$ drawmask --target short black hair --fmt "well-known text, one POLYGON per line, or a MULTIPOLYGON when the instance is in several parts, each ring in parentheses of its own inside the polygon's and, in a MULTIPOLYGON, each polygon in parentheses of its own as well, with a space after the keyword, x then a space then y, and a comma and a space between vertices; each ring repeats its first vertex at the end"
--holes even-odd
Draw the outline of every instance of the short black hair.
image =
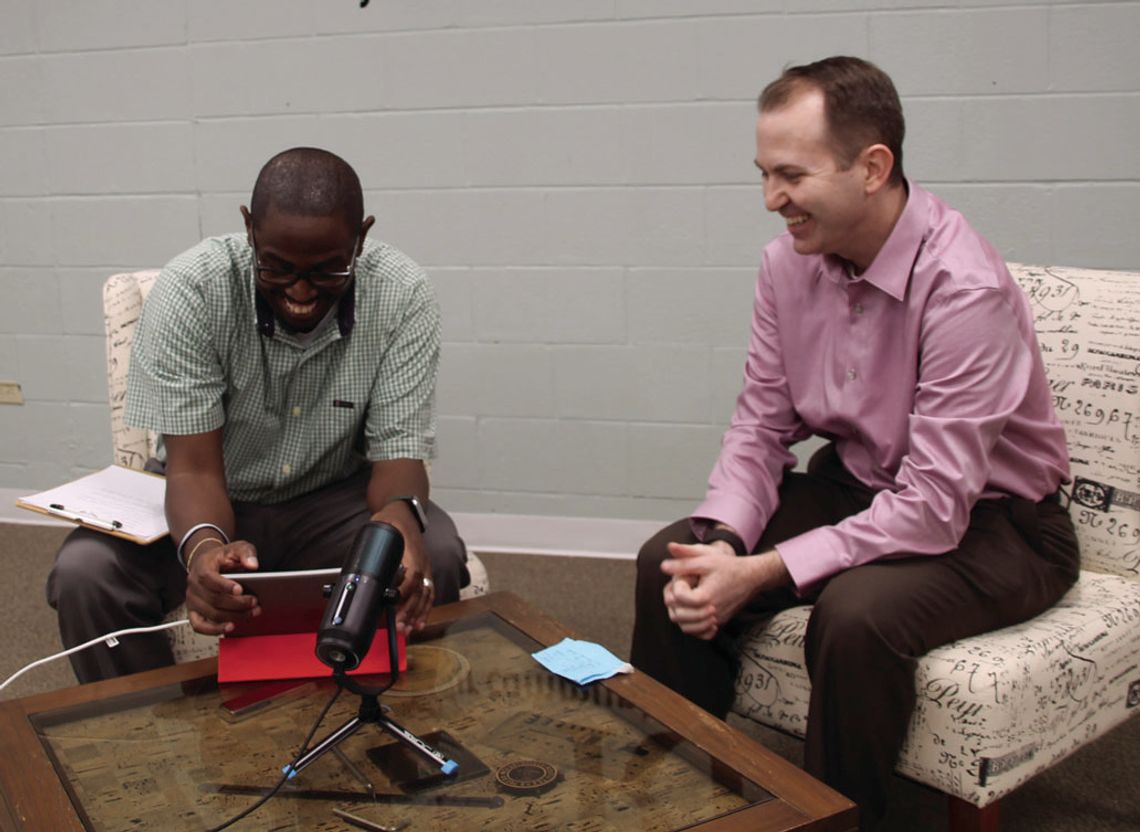
POLYGON ((780 109, 788 105, 793 97, 806 90, 817 89, 823 93, 828 129, 833 147, 844 166, 850 166, 866 147, 878 143, 886 145, 895 158, 890 180, 893 185, 903 184, 903 146, 905 123, 901 104, 896 88, 888 75, 875 65, 863 59, 849 56, 834 56, 810 64, 789 67, 761 93, 758 103, 761 113, 780 109))
POLYGON ((358 228, 363 220, 363 197, 359 178, 351 166, 339 156, 320 148, 298 147, 289 149, 275 155, 262 167, 255 184, 251 199, 251 217, 255 226, 265 217, 271 208, 291 215, 310 216, 323 216, 342 215, 351 227, 358 228))

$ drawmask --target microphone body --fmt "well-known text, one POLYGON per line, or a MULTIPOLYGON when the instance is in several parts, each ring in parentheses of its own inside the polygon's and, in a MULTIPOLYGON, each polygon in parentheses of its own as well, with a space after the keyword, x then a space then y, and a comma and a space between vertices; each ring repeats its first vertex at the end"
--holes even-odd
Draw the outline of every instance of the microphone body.
POLYGON ((336 671, 345 672, 355 669, 367 654, 376 632, 380 616, 385 606, 399 602, 399 592, 394 586, 401 565, 404 546, 403 536, 393 525, 370 520, 358 533, 349 557, 330 596, 317 633, 316 654, 319 660, 336 671))

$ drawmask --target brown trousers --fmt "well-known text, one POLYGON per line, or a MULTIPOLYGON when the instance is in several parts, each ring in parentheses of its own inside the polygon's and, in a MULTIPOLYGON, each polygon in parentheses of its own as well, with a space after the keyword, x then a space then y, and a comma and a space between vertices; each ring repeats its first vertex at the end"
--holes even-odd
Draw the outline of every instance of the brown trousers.
MULTIPOLYGON (((731 708, 738 666, 734 642, 747 626, 792 605, 814 602, 806 636, 805 658, 812 685, 805 749, 805 769, 860 804, 861 829, 874 829, 885 811, 885 794, 916 700, 914 677, 918 657, 943 644, 1024 621, 1051 607, 1076 580, 1079 567, 1078 547, 1068 512, 1054 498, 1035 503, 1013 497, 977 502, 958 548, 940 556, 911 556, 859 566, 833 576, 809 598, 799 598, 789 589, 760 594, 710 642, 684 635, 668 618, 662 594, 668 579, 659 569, 668 541, 696 542, 687 518, 665 528, 643 545, 638 558, 635 623, 631 656, 632 664, 722 719, 731 708)), ((875 494, 846 471, 832 446, 818 451, 806 474, 788 472, 780 489, 780 505, 755 548, 756 553, 811 529, 835 523, 868 507, 875 494)))
MULTIPOLYGON (((185 572, 176 559, 175 544, 167 537, 146 547, 88 529, 76 529, 64 541, 47 582, 47 602, 57 610, 62 643, 69 648, 111 631, 158 624, 169 611, 183 602, 186 586, 185 572)), ((358 531, 371 517, 365 498, 369 476, 367 468, 362 473, 285 502, 268 505, 234 502, 237 537, 256 546, 261 571, 276 571, 342 567, 358 531)), ((77 677, 83 683, 173 664, 173 656, 166 632, 124 636, 116 648, 99 644, 69 657, 77 677)), ((466 567, 466 549, 451 518, 431 501, 426 507, 428 529, 423 538, 432 563, 437 605, 458 600, 459 589, 470 581, 466 567)))

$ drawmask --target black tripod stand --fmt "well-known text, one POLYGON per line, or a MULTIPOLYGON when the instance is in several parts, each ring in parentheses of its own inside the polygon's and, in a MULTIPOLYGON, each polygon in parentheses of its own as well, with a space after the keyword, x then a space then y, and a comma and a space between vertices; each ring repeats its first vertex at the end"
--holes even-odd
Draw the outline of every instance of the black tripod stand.
POLYGON ((328 735, 293 763, 284 767, 283 772, 290 780, 319 757, 356 732, 363 724, 375 724, 415 751, 425 756, 438 766, 444 775, 449 775, 458 769, 458 763, 446 757, 386 715, 384 708, 379 702, 379 695, 396 683, 399 675, 399 659, 397 646, 394 610, 390 605, 387 610, 387 624, 390 683, 382 688, 365 688, 347 676, 342 668, 334 671, 333 677, 339 687, 362 696, 358 713, 328 735))

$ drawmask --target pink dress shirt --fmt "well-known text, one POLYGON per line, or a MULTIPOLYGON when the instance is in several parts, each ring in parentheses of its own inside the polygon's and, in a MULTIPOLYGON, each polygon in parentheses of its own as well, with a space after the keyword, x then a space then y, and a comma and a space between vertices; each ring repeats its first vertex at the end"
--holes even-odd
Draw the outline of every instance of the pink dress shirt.
POLYGON ((976 500, 1014 495, 1038 502, 1070 477, 1063 429, 1055 415, 1027 301, 995 249, 956 212, 924 189, 909 182, 909 197, 903 213, 869 269, 854 279, 836 256, 797 255, 787 232, 766 246, 757 285, 744 383, 704 500, 693 514, 694 521, 719 521, 735 528, 751 551, 778 504, 777 490, 785 470, 796 464, 788 446, 814 434, 834 440, 843 463, 854 476, 878 492, 868 510, 780 543, 777 548, 799 592, 842 570, 882 558, 942 554, 959 545, 976 500))

